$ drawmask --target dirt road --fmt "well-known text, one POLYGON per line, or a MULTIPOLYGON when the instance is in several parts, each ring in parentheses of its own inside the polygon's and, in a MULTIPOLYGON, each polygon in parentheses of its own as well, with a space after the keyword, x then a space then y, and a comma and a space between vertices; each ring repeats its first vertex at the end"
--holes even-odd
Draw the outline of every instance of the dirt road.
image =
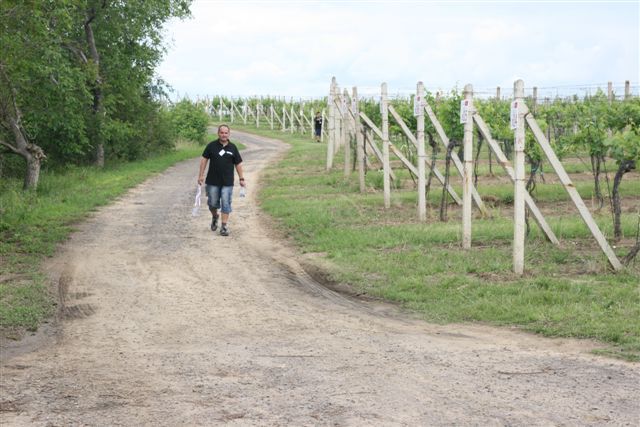
POLYGON ((45 426, 90 425, 94 426, 135 425, 357 425, 411 426, 424 425, 639 425, 640 365, 588 355, 590 343, 567 340, 550 340, 507 330, 476 326, 434 326, 414 319, 389 306, 350 299, 319 286, 302 270, 296 252, 270 235, 253 198, 261 168, 285 151, 281 142, 235 133, 231 137, 246 144, 245 169, 249 190, 247 198, 235 198, 229 238, 210 232, 208 212, 192 219, 191 206, 199 159, 182 163, 143 184, 81 225, 49 267, 51 278, 60 284, 64 319, 31 349, 28 341, 17 348, 3 348, 0 424, 45 426))

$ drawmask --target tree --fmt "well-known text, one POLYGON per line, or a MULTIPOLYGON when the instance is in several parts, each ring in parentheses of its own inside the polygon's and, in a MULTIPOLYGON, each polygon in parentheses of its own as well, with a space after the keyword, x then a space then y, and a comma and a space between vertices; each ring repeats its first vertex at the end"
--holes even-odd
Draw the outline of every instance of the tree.
MULTIPOLYGON (((162 41, 162 25, 171 17, 188 17, 191 0, 150 0, 142 1, 84 0, 79 2, 76 12, 78 24, 72 40, 67 46, 76 56, 87 72, 89 86, 92 96, 91 112, 87 125, 95 154, 96 165, 104 166, 106 144, 121 140, 124 135, 132 137, 136 134, 134 124, 140 116, 133 106, 145 110, 144 104, 152 101, 154 71, 164 52, 162 41), (133 114, 123 115, 122 109, 133 114)), ((113 153, 121 152, 116 148, 113 153)))
POLYGON ((0 99, 0 144, 10 152, 25 158, 26 166, 24 189, 33 189, 37 187, 41 164, 46 157, 42 142, 37 143, 45 128, 60 120, 52 120, 55 115, 68 111, 63 93, 68 83, 73 80, 73 71, 69 66, 67 59, 59 47, 60 39, 70 27, 70 17, 69 8, 57 1, 21 1, 9 0, 0 2, 0 99))
POLYGON ((207 132, 207 125, 209 121, 209 117, 202 107, 198 106, 189 100, 183 99, 174 106, 171 110, 171 121, 178 136, 188 140, 200 143, 204 142, 207 132))
POLYGON ((638 160, 640 162, 640 100, 636 98, 617 105, 612 111, 608 122, 612 125, 612 129, 617 129, 612 136, 608 138, 604 141, 604 145, 608 150, 608 154, 615 160, 618 167, 614 179, 612 194, 614 214, 614 235, 616 239, 622 238, 621 225, 621 204, 619 192, 619 188, 624 174, 636 169, 638 160))

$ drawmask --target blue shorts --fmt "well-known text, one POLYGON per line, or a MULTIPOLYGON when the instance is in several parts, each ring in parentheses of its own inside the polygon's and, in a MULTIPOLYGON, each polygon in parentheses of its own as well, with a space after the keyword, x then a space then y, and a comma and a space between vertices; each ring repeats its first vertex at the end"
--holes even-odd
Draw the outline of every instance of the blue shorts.
POLYGON ((208 205, 210 209, 220 209, 222 213, 227 214, 232 213, 231 202, 232 200, 233 186, 216 186, 206 184, 206 191, 208 199, 208 205))

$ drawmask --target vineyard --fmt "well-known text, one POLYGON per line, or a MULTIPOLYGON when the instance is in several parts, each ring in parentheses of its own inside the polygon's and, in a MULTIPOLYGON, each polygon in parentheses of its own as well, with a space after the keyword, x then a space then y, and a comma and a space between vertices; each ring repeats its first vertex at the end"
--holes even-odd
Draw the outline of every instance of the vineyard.
POLYGON ((418 221, 449 221, 454 214, 462 221, 462 247, 471 248, 473 218, 504 216, 508 210, 514 221, 514 272, 522 275, 524 267, 524 237, 535 232, 529 220, 533 218, 549 244, 560 245, 556 232, 559 214, 580 217, 615 271, 632 262, 640 249, 640 179, 636 168, 640 155, 640 99, 625 91, 624 97, 599 90, 591 96, 539 100, 534 96, 520 97, 521 110, 513 112, 514 99, 473 99, 472 87, 462 92, 455 89, 447 94, 425 92, 419 85, 414 96, 389 98, 383 83, 380 97, 359 98, 356 89, 340 91, 334 80, 329 96, 322 100, 290 102, 276 98, 233 99, 217 97, 204 102, 209 113, 218 120, 296 133, 313 135, 312 119, 315 112, 320 110, 324 119, 322 138, 327 144, 326 170, 333 170, 337 157, 341 158, 345 179, 357 173, 360 193, 382 190, 384 207, 391 210, 391 194, 413 194, 418 221), (520 132, 521 147, 514 146, 516 132, 520 132), (518 113, 522 126, 517 129, 518 113), (432 189, 436 183, 442 191, 432 189))

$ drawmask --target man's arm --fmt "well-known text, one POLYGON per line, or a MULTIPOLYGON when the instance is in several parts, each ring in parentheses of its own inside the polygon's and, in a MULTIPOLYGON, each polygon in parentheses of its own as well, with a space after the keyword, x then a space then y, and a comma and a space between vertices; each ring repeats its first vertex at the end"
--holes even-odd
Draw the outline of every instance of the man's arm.
POLYGON ((198 180, 198 185, 202 185, 204 181, 204 173, 209 159, 202 157, 200 162, 198 180))
POLYGON ((235 165, 240 181, 240 185, 243 186, 245 185, 245 182, 242 164, 243 163, 239 163, 235 165))

